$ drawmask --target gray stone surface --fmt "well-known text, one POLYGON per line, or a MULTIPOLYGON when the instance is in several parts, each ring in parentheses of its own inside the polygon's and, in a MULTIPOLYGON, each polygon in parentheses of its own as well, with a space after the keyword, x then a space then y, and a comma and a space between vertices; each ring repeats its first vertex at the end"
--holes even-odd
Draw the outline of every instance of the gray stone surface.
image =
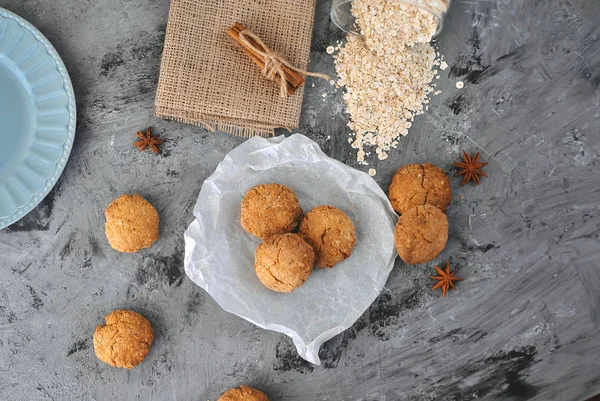
MULTIPOLYGON (((202 183, 228 151, 241 143, 242 139, 153 118, 153 101, 168 10, 167 0, 0 0, 0 5, 30 20, 55 44, 71 74, 78 101, 78 130, 72 156, 56 188, 29 216, 0 233, 0 400, 216 400, 225 389, 244 383, 262 388, 273 400, 391 401, 396 400, 580 400, 600 391, 600 290, 600 40, 600 2, 593 0, 455 0, 438 44, 451 67, 443 73, 439 85, 442 90, 388 160, 376 163, 378 182, 386 189, 396 168, 408 162, 433 162, 450 172, 462 149, 482 152, 489 176, 480 186, 461 187, 458 178, 452 180, 455 196, 449 211, 451 230, 448 246, 439 260, 450 256, 465 279, 446 299, 430 290, 432 265, 408 267, 398 262, 381 296, 353 327, 322 346, 323 367, 311 366, 297 357, 291 340, 277 333, 264 331, 224 311, 183 275, 183 231, 192 220, 191 211, 202 183), (134 371, 113 369, 95 359, 91 339, 95 326, 114 308, 131 308, 149 317, 156 330, 156 340, 148 359, 134 371), (118 254, 109 247, 104 235, 104 207, 119 194, 136 191, 154 203, 161 215, 161 238, 151 249, 134 255, 118 254), (162 157, 139 152, 131 146, 136 131, 150 125, 169 140, 162 157), (457 91, 454 82, 464 80, 465 88, 457 91)), ((315 88, 308 84, 300 132, 318 141, 328 154, 355 167, 355 157, 349 145, 341 90, 334 94, 329 85, 315 80, 315 88)), ((333 73, 332 57, 323 50, 341 36, 328 20, 329 1, 318 1, 311 69, 333 73)))

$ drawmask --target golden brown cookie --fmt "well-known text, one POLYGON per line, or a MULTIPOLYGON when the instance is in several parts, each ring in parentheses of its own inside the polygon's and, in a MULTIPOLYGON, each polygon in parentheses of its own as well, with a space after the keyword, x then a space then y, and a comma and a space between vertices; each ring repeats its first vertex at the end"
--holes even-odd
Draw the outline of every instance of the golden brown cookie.
POLYGON ((246 194, 241 205, 241 225, 248 232, 262 239, 278 234, 289 233, 296 229, 303 216, 303 212, 296 195, 291 189, 283 185, 274 183, 261 185, 251 188, 246 194))
POLYGON ((217 401, 269 401, 269 400, 264 393, 258 390, 243 385, 238 388, 233 388, 226 391, 217 401))
POLYGON ((314 265, 315 255, 311 246, 307 243, 297 234, 290 233, 274 235, 268 238, 263 241, 256 250, 255 263, 255 271, 258 278, 265 286, 274 291, 287 293, 291 292, 302 285, 310 275, 314 265))
POLYGON ((298 234, 309 244, 313 247, 316 257, 315 266, 325 268, 330 268, 348 258, 351 254, 356 242, 356 237, 354 224, 344 212, 332 206, 320 206, 311 210, 305 215, 300 224, 298 234))
POLYGON ((136 252, 144 248, 150 247, 159 237, 159 216, 156 210, 151 204, 138 194, 131 195, 125 194, 116 199, 108 205, 105 212, 106 218, 106 223, 105 228, 108 241, 113 249, 122 252, 136 252))
POLYGON ((389 199, 395 211, 401 214, 403 214, 414 207, 420 205, 429 204, 445 212, 452 199, 452 192, 449 179, 442 169, 431 164, 410 164, 399 169, 395 175, 389 189, 389 199))
POLYGON ((401 258, 405 263, 412 264, 420 264, 428 262, 434 259, 445 247, 448 237, 448 220, 446 215, 439 209, 430 205, 420 205, 409 210, 401 216, 395 228, 395 241, 396 247, 401 258))
POLYGON ((135 312, 127 310, 115 310, 105 317, 105 326, 97 326, 93 338, 93 343, 96 355, 102 361, 115 367, 131 369, 141 363, 149 352, 154 338, 152 326, 148 320, 141 315, 135 312))

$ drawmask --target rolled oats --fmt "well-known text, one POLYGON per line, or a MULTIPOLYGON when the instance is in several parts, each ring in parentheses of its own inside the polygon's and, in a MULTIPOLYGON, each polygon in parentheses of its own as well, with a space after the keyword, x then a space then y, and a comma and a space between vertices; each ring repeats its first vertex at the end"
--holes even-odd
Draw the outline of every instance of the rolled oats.
POLYGON ((349 126, 355 134, 351 142, 352 147, 358 150, 356 159, 361 163, 365 163, 365 147, 375 147, 378 158, 384 161, 388 156, 388 151, 397 146, 399 136, 407 134, 415 116, 423 113, 429 96, 435 90, 430 84, 438 72, 433 67, 439 66, 434 49, 429 43, 437 28, 438 21, 436 17, 416 7, 392 0, 353 0, 352 11, 361 30, 362 36, 348 35, 346 44, 341 47, 335 58, 336 69, 338 74, 338 85, 346 87, 344 97, 350 117, 349 126))

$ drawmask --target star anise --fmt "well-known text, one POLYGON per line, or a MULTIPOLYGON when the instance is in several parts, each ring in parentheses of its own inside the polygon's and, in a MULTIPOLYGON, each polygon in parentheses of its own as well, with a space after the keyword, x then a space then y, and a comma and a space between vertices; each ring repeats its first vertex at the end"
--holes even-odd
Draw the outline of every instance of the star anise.
POLYGON ((443 297, 445 297, 450 287, 456 290, 454 283, 454 281, 462 281, 462 278, 454 277, 454 274, 456 274, 456 271, 450 272, 450 261, 447 259, 445 271, 441 269, 437 266, 434 267, 439 275, 437 276, 431 276, 429 277, 435 280, 440 280, 432 287, 432 291, 438 288, 441 288, 443 297))
POLYGON ((487 178, 487 174, 480 169, 488 164, 488 162, 480 162, 478 161, 480 153, 478 151, 472 158, 463 150, 463 156, 464 162, 455 162, 454 165, 462 169, 456 176, 464 175, 462 184, 463 186, 472 179, 478 186, 480 183, 479 174, 487 178))
POLYGON ((137 136, 140 138, 138 141, 134 142, 133 146, 137 147, 141 151, 142 151, 149 147, 157 154, 162 152, 157 146, 162 144, 167 140, 161 139, 157 136, 152 134, 152 129, 149 127, 146 131, 146 133, 141 132, 137 132, 137 136))

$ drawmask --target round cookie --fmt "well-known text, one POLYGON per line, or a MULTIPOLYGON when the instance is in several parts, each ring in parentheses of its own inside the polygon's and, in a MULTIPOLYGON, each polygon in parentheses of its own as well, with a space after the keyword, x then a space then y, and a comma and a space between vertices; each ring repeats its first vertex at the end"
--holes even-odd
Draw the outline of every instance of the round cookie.
POLYGON ((399 169, 394 176, 392 183, 389 188, 389 199, 395 211, 402 214, 416 206, 427 204, 434 206, 444 212, 452 199, 452 192, 449 179, 442 169, 431 164, 410 164, 399 169))
POLYGON ((94 349, 97 357, 104 362, 114 367, 131 369, 141 363, 149 352, 154 338, 153 330, 149 321, 141 315, 135 312, 127 310, 115 310, 105 317, 105 326, 97 326, 93 338, 94 349))
POLYGON ((405 263, 412 264, 420 264, 428 262, 434 259, 445 247, 448 237, 448 220, 446 215, 436 207, 429 205, 421 205, 409 210, 401 216, 395 228, 394 234, 396 247, 401 258, 405 263))
POLYGON ((238 388, 233 388, 226 391, 217 401, 269 401, 269 400, 264 393, 258 390, 243 385, 238 388))
POLYGON ((241 225, 248 232, 262 239, 278 234, 289 233, 296 229, 303 216, 303 212, 296 195, 291 189, 283 185, 274 183, 259 185, 252 188, 246 193, 241 205, 241 225))
POLYGON ((307 243, 297 234, 289 233, 275 235, 268 238, 259 245, 256 251, 254 268, 258 278, 265 286, 274 291, 287 293, 291 292, 302 285, 311 274, 314 264, 315 255, 311 246, 307 243))
POLYGON ((300 224, 298 234, 309 244, 314 248, 316 258, 314 266, 325 268, 330 268, 348 258, 351 254, 356 242, 356 237, 354 224, 344 212, 332 206, 320 206, 311 210, 305 215, 300 224))
POLYGON ((119 197, 109 204, 105 211, 106 221, 105 230, 108 241, 112 248, 118 251, 132 253, 151 246, 159 238, 159 216, 155 208, 146 200, 138 194, 131 195, 126 194, 119 197))

